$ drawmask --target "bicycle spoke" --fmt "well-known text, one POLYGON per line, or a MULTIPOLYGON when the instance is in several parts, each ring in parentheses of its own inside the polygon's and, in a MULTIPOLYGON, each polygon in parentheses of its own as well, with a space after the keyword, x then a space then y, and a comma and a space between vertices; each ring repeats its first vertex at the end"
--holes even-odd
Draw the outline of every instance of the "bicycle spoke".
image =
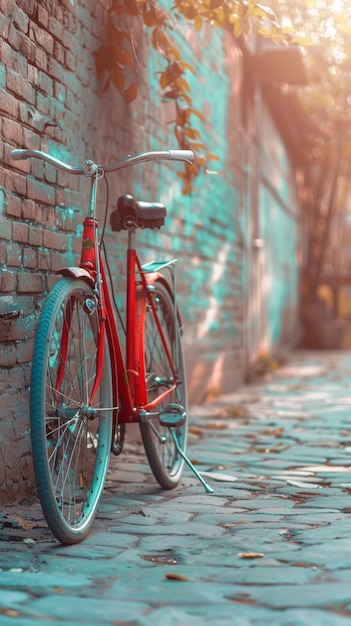
POLYGON ((44 513, 52 532, 64 543, 75 543, 86 535, 92 522, 105 480, 108 464, 112 433, 112 387, 108 345, 105 350, 105 363, 101 380, 94 397, 94 404, 90 406, 90 399, 96 376, 99 322, 96 313, 88 314, 84 307, 87 297, 95 298, 85 283, 63 279, 55 287, 44 308, 38 332, 33 363, 33 376, 31 388, 31 425, 33 456, 39 492, 44 513), (53 497, 48 498, 48 488, 53 497))
MULTIPOLYGON (((184 366, 181 357, 182 353, 179 349, 180 337, 176 340, 179 331, 174 313, 173 303, 166 288, 161 284, 155 283, 154 299, 156 312, 169 353, 174 360, 172 364, 170 364, 153 311, 150 307, 145 312, 144 344, 145 366, 145 380, 148 402, 152 402, 165 391, 177 386, 167 395, 165 399, 157 404, 157 411, 164 410, 170 403, 181 405, 186 411, 186 396, 184 366), (176 381, 174 375, 174 368, 176 375, 176 381)), ((152 470, 159 483, 165 488, 172 488, 179 482, 184 462, 178 451, 169 428, 159 423, 158 415, 140 424, 141 432, 147 456, 152 470)), ((186 446, 187 432, 187 425, 184 424, 176 429, 176 435, 183 450, 186 446)))

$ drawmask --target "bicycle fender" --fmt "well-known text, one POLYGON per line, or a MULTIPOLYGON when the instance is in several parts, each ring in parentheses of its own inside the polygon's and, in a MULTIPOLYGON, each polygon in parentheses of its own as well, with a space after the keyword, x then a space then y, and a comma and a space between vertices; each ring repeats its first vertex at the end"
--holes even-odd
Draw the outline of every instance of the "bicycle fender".
POLYGON ((65 277, 71 277, 75 279, 83 279, 87 281, 91 286, 94 286, 94 280, 91 275, 86 269, 78 267, 65 267, 61 268, 54 273, 61 275, 65 277))
MULTIPOLYGON (((153 272, 145 276, 148 285, 154 285, 157 281, 162 283, 168 291, 172 300, 173 298, 173 289, 170 283, 164 275, 159 272, 153 272)), ((182 335, 183 330, 183 326, 180 311, 178 306, 177 309, 177 316, 179 328, 182 335)))

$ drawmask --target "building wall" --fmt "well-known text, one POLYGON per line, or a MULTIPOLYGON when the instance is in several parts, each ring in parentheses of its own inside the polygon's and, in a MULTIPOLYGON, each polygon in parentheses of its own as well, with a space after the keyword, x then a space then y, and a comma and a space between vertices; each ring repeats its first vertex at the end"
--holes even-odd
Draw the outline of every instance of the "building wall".
MULTIPOLYGON (((11 162, 9 154, 14 147, 29 147, 44 150, 77 166, 89 157, 98 162, 110 162, 130 153, 159 148, 177 147, 170 128, 165 124, 172 116, 172 107, 163 103, 159 96, 154 72, 158 69, 156 55, 139 24, 133 25, 139 63, 138 100, 129 107, 112 88, 103 93, 96 75, 93 53, 104 38, 107 19, 104 0, 72 0, 59 3, 55 0, 1 0, 0 27, 0 155, 2 162, 0 173, 0 394, 0 471, 3 478, 0 500, 19 499, 33 491, 34 486, 30 456, 28 401, 34 334, 44 295, 55 281, 55 269, 77 262, 82 211, 88 190, 88 181, 69 177, 40 162, 11 162)), ((201 37, 186 28, 177 35, 178 43, 196 70, 195 76, 189 75, 195 107, 205 116, 201 139, 221 159, 196 180, 196 194, 182 196, 181 181, 176 175, 181 165, 148 163, 110 178, 110 209, 120 193, 128 192, 147 200, 161 200, 169 207, 166 227, 159 233, 143 232, 140 238, 141 256, 145 261, 162 256, 179 257, 178 290, 185 330, 185 344, 191 402, 200 402, 210 394, 231 390, 242 381, 247 361, 245 346, 247 331, 245 313, 250 284, 247 280, 248 228, 251 218, 247 211, 246 192, 247 162, 256 145, 243 126, 242 61, 239 49, 217 31, 207 30, 201 37)), ((118 302, 123 313, 124 264, 122 254, 124 238, 107 231, 106 240, 112 273, 116 282, 118 302)), ((270 344, 275 342, 286 297, 281 292, 278 306, 268 308, 266 327, 270 344)), ((294 273, 294 260, 290 253, 284 264, 294 273)), ((101 184, 100 217, 103 213, 105 189, 101 184)), ((267 260, 261 271, 270 274, 274 265, 267 260)), ((295 281, 289 297, 297 297, 295 281)), ((289 326, 286 337, 289 341, 293 333, 289 326)), ((266 206, 266 192, 262 191, 262 202, 266 206)), ((287 194, 289 185, 278 193, 287 194)), ((279 201, 274 210, 280 215, 279 201)), ((297 322, 292 314, 291 327, 297 322)))
POLYGON ((257 359, 270 353, 285 350, 297 344, 300 332, 299 319, 299 250, 302 244, 298 203, 294 178, 294 171, 284 143, 278 132, 273 119, 260 91, 259 85, 256 85, 252 98, 252 112, 248 117, 246 138, 247 164, 245 179, 244 204, 244 216, 245 252, 243 256, 244 307, 244 330, 243 334, 245 362, 251 364, 257 359))

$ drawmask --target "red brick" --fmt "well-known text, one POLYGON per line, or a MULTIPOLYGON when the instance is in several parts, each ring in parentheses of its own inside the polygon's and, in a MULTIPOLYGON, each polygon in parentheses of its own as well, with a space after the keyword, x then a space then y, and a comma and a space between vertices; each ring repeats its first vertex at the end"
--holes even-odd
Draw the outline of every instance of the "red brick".
POLYGON ((21 243, 28 243, 29 228, 28 224, 27 224, 23 222, 14 222, 13 225, 13 232, 12 237, 14 242, 21 243))
POLYGON ((2 272, 0 284, 1 284, 1 292, 4 293, 8 293, 13 292, 16 290, 17 282, 17 273, 10 270, 3 270, 2 272))
POLYGON ((6 246, 7 260, 7 265, 11 267, 20 267, 22 263, 22 247, 20 246, 16 243, 11 242, 6 246))
MULTIPOLYGON (((0 345, 0 362, 2 367, 10 367, 16 364, 16 349, 15 345, 9 344, 0 345)), ((2 434, 3 432, 3 422, 2 424, 2 434)))
POLYGON ((34 341, 35 340, 31 339, 16 345, 18 346, 17 347, 16 356, 16 363, 19 364, 24 363, 28 363, 32 360, 33 356, 34 341))
MULTIPOLYGON (((5 265, 6 263, 6 246, 4 242, 0 242, 0 263, 1 265, 5 265)), ((2 271, 1 269, 0 271, 2 271)), ((0 290, 1 292, 1 288, 0 290)))
POLYGON ((35 42, 30 39, 27 35, 22 34, 20 40, 20 50, 23 55, 27 60, 29 63, 33 63, 35 60, 36 50, 36 46, 35 42))
POLYGON ((35 64, 35 60, 34 63, 28 65, 28 79, 32 86, 36 88, 38 85, 38 69, 35 64))
POLYGON ((37 257, 37 266, 38 270, 45 271, 49 271, 52 269, 51 264, 51 256, 50 252, 46 251, 39 251, 37 257))
POLYGON ((11 222, 7 219, 3 218, 0 217, 0 239, 9 240, 13 239, 12 238, 12 226, 11 222))
POLYGON ((55 230, 60 227, 61 222, 59 214, 56 213, 56 211, 50 209, 47 211, 46 222, 46 226, 50 229, 55 229, 55 230))
POLYGON ((34 104, 35 100, 35 94, 33 86, 20 74, 11 69, 7 69, 7 80, 6 85, 8 90, 31 104, 34 104))
POLYGON ((44 177, 45 165, 43 161, 38 159, 33 159, 31 162, 31 173, 35 178, 39 180, 43 180, 44 177))
POLYGON ((48 28, 49 16, 48 11, 42 6, 38 5, 37 10, 37 15, 38 23, 42 25, 44 28, 48 28))
MULTIPOLYGON (((57 184, 65 189, 69 187, 69 184, 73 178, 61 170, 57 170, 57 184)), ((61 194, 61 190, 56 191, 58 195, 57 197, 56 204, 59 206, 65 206, 66 204, 65 191, 62 192, 62 197, 61 194)))
POLYGON ((7 42, 1 39, 0 54, 0 60, 2 60, 5 66, 12 69, 17 72, 24 77, 27 77, 28 72, 27 67, 28 63, 26 58, 22 55, 12 49, 7 42))
POLYGON ((31 199, 35 200, 44 204, 55 205, 55 192, 54 188, 46 184, 31 178, 28 178, 28 185, 27 196, 31 199))
MULTIPOLYGON (((43 114, 44 114, 45 117, 49 117, 50 113, 51 99, 47 96, 37 92, 36 97, 36 107, 39 112, 43 114)), ((40 120, 39 124, 37 126, 37 130, 38 128, 39 132, 43 132, 44 128, 44 121, 40 120)))
POLYGON ((2 121, 2 132, 4 140, 11 142, 18 146, 22 146, 22 141, 23 135, 22 130, 22 126, 18 123, 13 120, 4 117, 2 121))
POLYGON ((36 45, 40 47, 44 50, 50 55, 54 54, 53 53, 54 47, 54 40, 51 34, 44 29, 39 27, 37 24, 32 23, 31 28, 31 39, 35 41, 36 45))
POLYGON ((45 280, 44 275, 30 272, 20 272, 18 275, 18 293, 39 293, 44 291, 45 285, 45 280))
MULTIPOLYGON (((22 196, 26 196, 27 184, 26 177, 22 175, 17 172, 6 170, 4 177, 4 185, 7 190, 17 193, 22 196)), ((16 162, 19 163, 21 162, 16 162)))
POLYGON ((20 198, 19 197, 14 195, 8 194, 7 197, 7 202, 6 213, 8 216, 17 217, 17 218, 21 217, 22 211, 22 202, 20 198))
POLYGON ((16 341, 20 341, 26 338, 26 320, 22 318, 18 318, 13 320, 0 319, 0 337, 3 342, 16 341))
POLYGON ((7 16, 6 16, 2 13, 0 13, 0 31, 2 35, 3 39, 7 40, 9 35, 10 21, 7 16))
POLYGON ((16 6, 16 8, 14 12, 13 13, 12 20, 15 27, 19 30, 23 32, 28 32, 29 20, 27 12, 26 13, 16 6))
POLYGON ((23 219, 31 220, 32 221, 36 221, 37 214, 36 209, 36 205, 34 201, 29 199, 24 199, 21 203, 21 207, 22 211, 21 215, 23 219))
POLYGON ((52 271, 55 272, 60 269, 65 265, 65 261, 62 255, 62 254, 57 253, 53 252, 52 251, 51 256, 52 271))
POLYGON ((31 248, 25 248, 23 251, 23 266, 28 269, 37 269, 38 265, 38 261, 37 254, 36 250, 31 248))
POLYGON ((27 16, 31 17, 35 17, 37 12, 37 4, 38 4, 37 0, 16 0, 17 7, 18 7, 24 10, 27 16))
POLYGON ((10 23, 8 37, 8 42, 10 43, 11 47, 18 51, 19 51, 20 48, 21 34, 15 27, 12 23, 10 23))
MULTIPOLYGON (((40 149, 40 136, 33 133, 30 129, 25 128, 23 129, 23 133, 24 141, 23 139, 24 146, 33 149, 40 149)), ((27 161, 30 166, 31 166, 32 161, 27 161)))
MULTIPOLYGON (((58 170, 48 164, 45 164, 45 179, 48 183, 55 184, 57 183, 58 170)), ((57 204, 56 202, 55 200, 55 204, 57 204)))
MULTIPOLYGON (((62 65, 55 60, 53 57, 48 59, 47 70, 48 75, 57 81, 62 81, 64 73, 64 69, 62 65)), ((56 97, 61 93, 65 91, 65 87, 59 83, 54 87, 54 96, 56 97)))
POLYGON ((81 250, 82 243, 80 238, 78 237, 73 240, 73 244, 72 246, 73 252, 77 255, 79 255, 81 250))
POLYGON ((47 69, 48 62, 47 55, 45 51, 37 47, 36 51, 35 62, 38 69, 45 70, 47 69))
POLYGON ((46 276, 46 290, 47 292, 51 291, 51 290, 57 282, 58 281, 58 277, 55 275, 50 275, 46 276))
POLYGON ((61 41, 63 36, 63 28, 62 23, 59 22, 55 17, 51 16, 49 16, 48 27, 49 32, 51 33, 53 37, 59 41, 61 41))
POLYGON ((0 91, 0 111, 5 113, 12 117, 17 118, 18 116, 18 102, 14 96, 7 92, 0 91))
POLYGON ((28 338, 34 338, 36 333, 37 325, 37 320, 33 315, 31 316, 26 315, 26 334, 28 338))
POLYGON ((61 43, 55 40, 54 43, 54 57, 57 62, 62 66, 64 65, 65 51, 61 43))
POLYGON ((42 246, 43 240, 43 230, 42 226, 37 227, 31 226, 29 228, 28 244, 32 246, 38 247, 42 246))
POLYGON ((65 64, 68 69, 73 72, 76 72, 77 66, 77 58, 70 50, 66 50, 65 55, 65 64))
POLYGON ((55 250, 59 250, 64 251, 67 247, 67 235, 62 233, 44 229, 43 234, 43 243, 44 247, 49 248, 55 250))

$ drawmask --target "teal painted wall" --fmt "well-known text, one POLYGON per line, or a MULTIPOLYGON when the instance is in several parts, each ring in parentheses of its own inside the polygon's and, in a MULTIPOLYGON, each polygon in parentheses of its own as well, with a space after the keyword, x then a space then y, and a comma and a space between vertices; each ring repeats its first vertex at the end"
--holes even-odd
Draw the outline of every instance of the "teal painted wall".
POLYGON ((299 329, 297 321, 298 317, 299 271, 297 260, 301 235, 299 227, 299 210, 293 177, 293 170, 284 144, 277 132, 268 112, 264 111, 262 126, 261 145, 261 179, 259 209, 260 221, 263 239, 265 244, 262 252, 265 259, 265 270, 267 277, 267 289, 265 301, 267 314, 266 333, 268 347, 288 347, 298 335, 299 329))

